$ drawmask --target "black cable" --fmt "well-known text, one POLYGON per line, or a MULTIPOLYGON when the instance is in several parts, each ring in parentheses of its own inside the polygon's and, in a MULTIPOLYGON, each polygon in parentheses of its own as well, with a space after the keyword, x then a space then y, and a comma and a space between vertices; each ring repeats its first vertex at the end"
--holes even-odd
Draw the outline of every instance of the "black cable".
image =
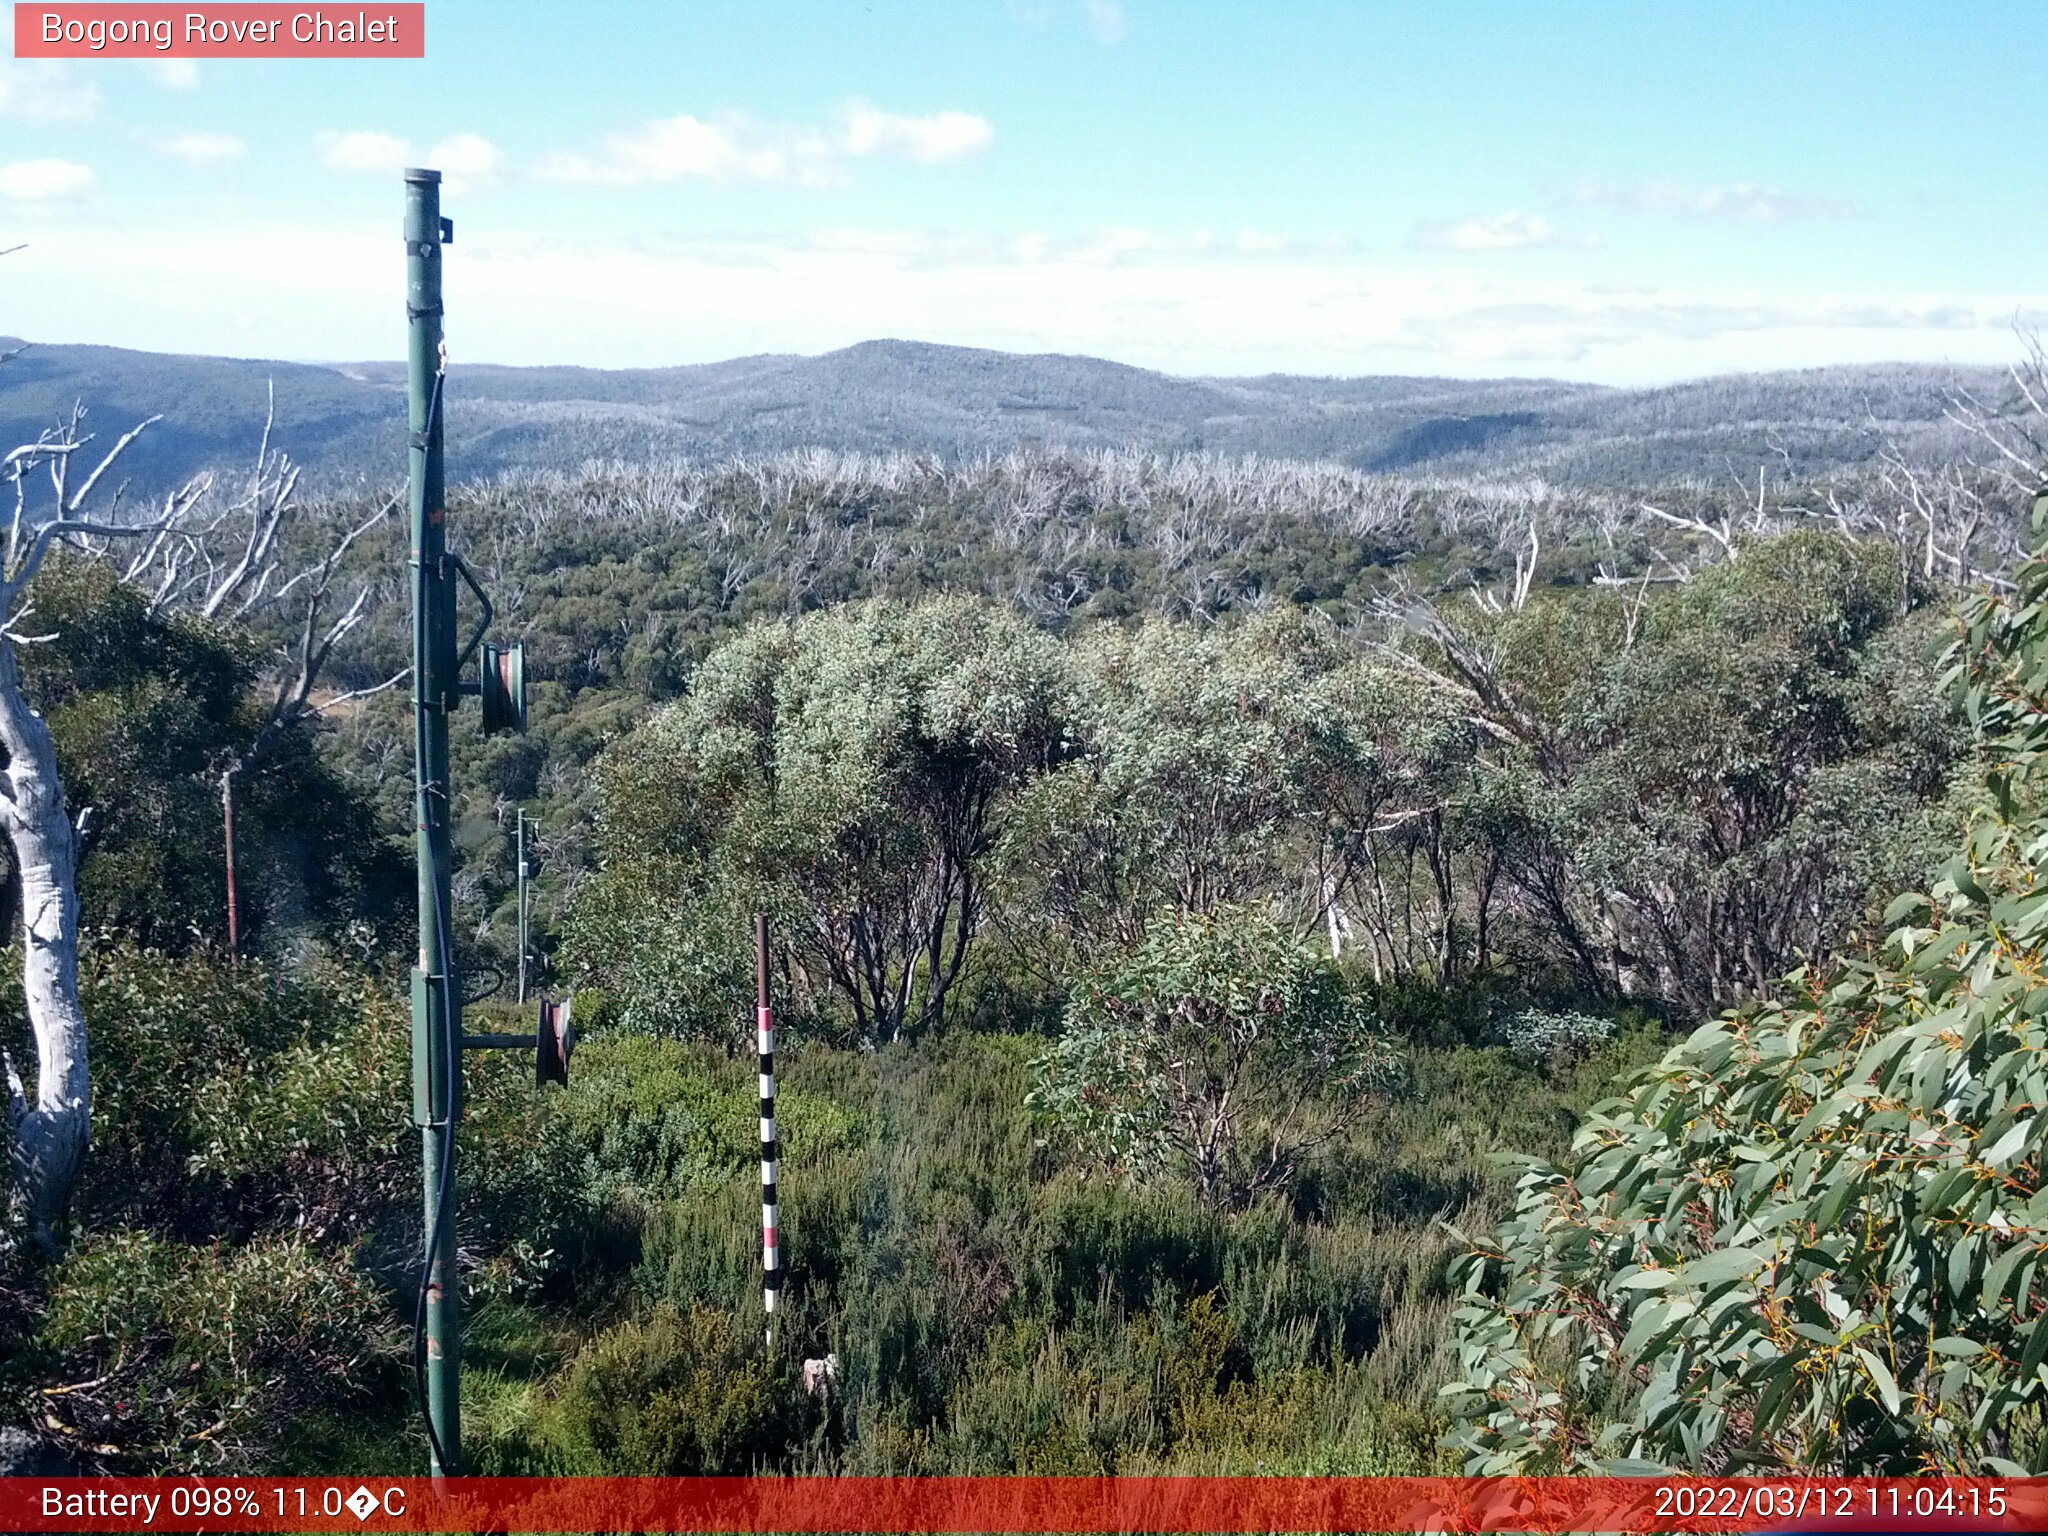
MULTIPOLYGON (((445 1071, 440 1112, 441 1154, 434 1210, 427 1229, 413 1322, 413 1365, 415 1390, 435 1464, 446 1474, 455 1471, 438 1436, 427 1394, 425 1361, 426 1307, 433 1267, 451 1199, 456 1083, 460 1068, 460 1047, 454 1031, 454 1012, 448 1002, 454 996, 452 962, 448 940, 448 913, 439 880, 436 884, 438 947, 441 981, 445 1071)), ((443 1277, 444 1288, 457 1283, 452 1271, 443 1277)))
MULTIPOLYGON (((454 1002, 457 998, 449 937, 450 915, 442 880, 435 879, 437 961, 439 969, 445 1069, 439 1113, 441 1152, 434 1207, 427 1226, 414 1312, 412 1360, 415 1392, 434 1462, 445 1474, 460 1470, 450 1462, 436 1428, 426 1386, 426 1307, 440 1236, 446 1223, 453 1187, 454 1127, 461 1059, 454 1002)), ((422 448, 431 448, 441 423, 445 369, 436 372, 422 448)), ((435 706, 423 695, 423 679, 416 676, 416 761, 423 762, 426 748, 424 710, 435 706)), ((422 662, 427 641, 425 602, 421 592, 416 624, 416 649, 422 662)), ((448 809, 448 785, 444 782, 421 785, 422 798, 439 793, 444 817, 448 809)), ((452 1271, 443 1277, 444 1289, 457 1283, 452 1271)))

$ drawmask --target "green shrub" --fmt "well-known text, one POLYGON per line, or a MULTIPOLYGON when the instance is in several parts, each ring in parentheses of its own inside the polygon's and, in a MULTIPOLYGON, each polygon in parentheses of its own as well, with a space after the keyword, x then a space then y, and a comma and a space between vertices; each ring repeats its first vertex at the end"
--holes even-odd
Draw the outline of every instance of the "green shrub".
POLYGON ((702 1307, 658 1306, 646 1317, 620 1324, 596 1338, 578 1354, 557 1394, 542 1410, 535 1433, 538 1452, 550 1470, 563 1475, 687 1476, 745 1474, 787 1455, 803 1431, 808 1402, 794 1378, 765 1359, 759 1340, 730 1314, 702 1307))
MULTIPOLYGON (((584 1043, 576 1053, 571 1082, 556 1111, 563 1132, 585 1163, 585 1181, 594 1198, 626 1200, 644 1207, 699 1186, 722 1186, 759 1167, 760 1147, 757 1077, 753 1055, 738 1056, 669 1039, 620 1033, 584 1043)), ((832 1100, 809 1092, 796 1081, 778 1084, 781 1116, 787 1123, 785 1155, 798 1159, 827 1156, 860 1135, 859 1117, 832 1100)))
MULTIPOLYGON (((403 1001, 368 977, 329 966, 294 975, 252 960, 233 970, 203 955, 174 956, 118 942, 88 948, 81 960, 80 998, 92 1037, 93 1141, 74 1210, 82 1224, 103 1227, 125 1221, 190 1238, 289 1224, 319 1234, 373 1221, 401 1188, 409 1061, 403 1001)), ((14 1000, 8 1027, 21 1039, 18 950, 7 957, 0 995, 14 1000)))
POLYGON ((123 1461, 160 1470, 194 1471, 261 1464, 303 1416, 387 1398, 398 1388, 402 1343, 379 1293, 345 1256, 322 1251, 298 1237, 267 1238, 240 1248, 194 1247, 133 1231, 84 1236, 52 1276, 37 1344, 54 1358, 63 1382, 87 1385, 44 1397, 70 1437, 123 1461))
POLYGON ((1613 1019, 1572 1011, 1558 1012, 1526 1008, 1507 1018, 1500 1028, 1502 1044, 1521 1057, 1550 1065, 1564 1065, 1583 1060, 1615 1037, 1617 1026, 1613 1019))
MULTIPOLYGON (((635 846, 632 833, 621 833, 622 849, 582 886, 568 918, 560 960, 578 979, 578 1012, 586 987, 602 1002, 591 1028, 613 1027, 679 1041, 699 1041, 732 1048, 751 1038, 753 892, 728 888, 710 872, 686 868, 678 857, 635 846)), ((608 762, 607 786, 616 798, 624 794, 623 749, 608 762)))
POLYGON ((1034 1063, 1033 1107, 1103 1163, 1137 1177, 1168 1171, 1185 1176, 1213 1203, 1244 1204, 1263 1192, 1289 1187, 1307 1160, 1401 1080, 1400 1058, 1330 962, 1305 951, 1266 911, 1225 907, 1213 914, 1164 913, 1132 950, 1075 983, 1060 1041, 1034 1063))

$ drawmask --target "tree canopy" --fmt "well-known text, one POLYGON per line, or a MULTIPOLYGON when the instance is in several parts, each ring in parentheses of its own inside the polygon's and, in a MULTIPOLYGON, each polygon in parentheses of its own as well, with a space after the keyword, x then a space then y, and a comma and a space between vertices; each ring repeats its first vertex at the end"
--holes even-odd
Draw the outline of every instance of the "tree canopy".
MULTIPOLYGON (((1462 1379, 1449 1390, 1470 1470, 1680 1467, 2022 1474, 2048 1469, 2041 1404, 2048 1399, 2048 1187, 2047 993, 2040 976, 2048 928, 2048 777, 2048 553, 2023 566, 2014 593, 1973 603, 1951 655, 1965 716, 1976 732, 1979 790, 1962 841, 1928 892, 1895 899, 1878 953, 1793 973, 1789 993, 1711 1020, 1586 1119, 1567 1162, 1523 1161, 1512 1218, 1462 1263, 1468 1302, 1458 1317, 1462 1379)), ((2035 515, 2048 532, 2048 497, 2035 515)))

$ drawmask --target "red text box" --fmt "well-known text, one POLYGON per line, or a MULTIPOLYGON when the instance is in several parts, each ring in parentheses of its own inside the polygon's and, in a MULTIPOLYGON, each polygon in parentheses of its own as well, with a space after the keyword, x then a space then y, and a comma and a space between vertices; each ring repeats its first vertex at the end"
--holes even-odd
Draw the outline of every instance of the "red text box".
POLYGON ((2048 1531, 2048 1478, 1696 1477, 1364 1478, 1294 1477, 833 1477, 534 1479, 259 1478, 145 1479, 0 1477, 0 1529, 17 1532, 353 1532, 376 1536, 431 1532, 890 1533, 1183 1533, 1521 1533, 1608 1532, 1666 1536, 1873 1536, 1874 1532, 1940 1536, 2048 1531))
POLYGON ((291 4, 263 3, 195 4, 38 4, 17 2, 14 6, 14 51, 17 58, 424 58, 425 3, 291 4))

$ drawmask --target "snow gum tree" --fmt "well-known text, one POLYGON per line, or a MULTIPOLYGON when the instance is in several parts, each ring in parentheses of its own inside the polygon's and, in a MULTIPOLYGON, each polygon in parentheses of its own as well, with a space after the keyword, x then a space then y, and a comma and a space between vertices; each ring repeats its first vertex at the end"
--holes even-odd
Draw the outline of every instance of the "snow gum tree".
MULTIPOLYGON (((1927 892, 1902 894, 1887 911, 1888 938, 1876 956, 1793 976, 1784 995, 1710 1021, 1587 1118, 1565 1163, 1525 1162, 1512 1218, 1466 1257, 1458 1339, 1462 1379, 1446 1388, 1469 1470, 1481 1474, 1580 1468, 2023 1475, 2048 1470, 2048 1113, 2048 990, 2041 983, 2048 923, 2048 546, 2040 544, 2008 595, 1978 598, 1964 613, 1951 673, 1976 738, 1981 792, 1961 844, 1927 892)), ((2035 503, 2037 541, 2048 529, 2047 495, 2035 503)))

